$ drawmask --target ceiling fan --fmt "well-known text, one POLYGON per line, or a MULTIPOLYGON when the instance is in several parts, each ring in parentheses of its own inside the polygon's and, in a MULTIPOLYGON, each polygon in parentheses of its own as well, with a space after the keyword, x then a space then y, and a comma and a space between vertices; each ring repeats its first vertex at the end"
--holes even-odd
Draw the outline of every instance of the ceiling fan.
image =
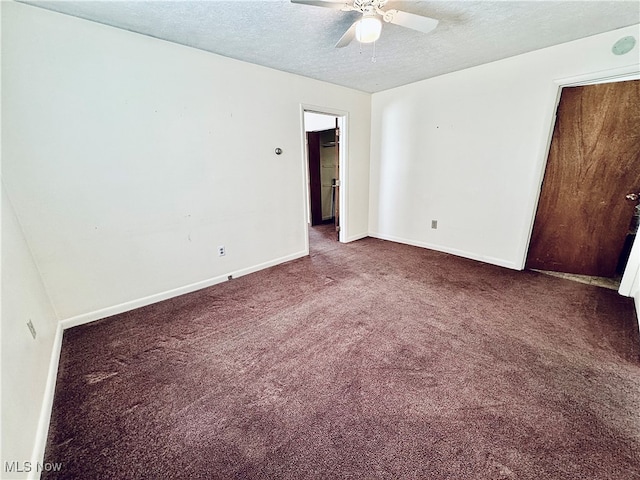
POLYGON ((344 11, 357 11, 362 13, 362 18, 355 22, 351 26, 340 39, 334 47, 339 48, 345 47, 355 38, 361 43, 371 43, 376 41, 380 36, 382 25, 380 17, 386 22, 408 28, 425 33, 432 31, 439 24, 438 20, 431 18, 394 9, 382 10, 388 0, 352 0, 352 2, 323 0, 289 0, 293 3, 337 9, 344 11))

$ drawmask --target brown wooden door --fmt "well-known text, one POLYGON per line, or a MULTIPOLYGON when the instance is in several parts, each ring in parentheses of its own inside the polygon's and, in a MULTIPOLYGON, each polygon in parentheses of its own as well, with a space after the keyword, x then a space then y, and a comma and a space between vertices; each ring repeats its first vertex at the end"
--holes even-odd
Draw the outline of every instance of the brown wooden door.
POLYGON ((564 88, 562 93, 526 264, 528 268, 610 277, 615 275, 617 263, 623 247, 636 202, 625 199, 626 194, 640 191, 640 80, 577 87, 564 88))
POLYGON ((307 132, 308 161, 309 169, 309 187, 311 218, 311 226, 322 224, 321 170, 320 159, 320 132, 307 132))

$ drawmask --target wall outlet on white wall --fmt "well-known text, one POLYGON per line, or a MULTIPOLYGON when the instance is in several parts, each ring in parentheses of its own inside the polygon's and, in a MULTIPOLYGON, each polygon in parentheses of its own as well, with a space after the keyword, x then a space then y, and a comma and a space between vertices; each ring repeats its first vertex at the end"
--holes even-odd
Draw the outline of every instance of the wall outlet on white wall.
POLYGON ((438 221, 436 220, 431 220, 431 228, 433 229, 437 229, 437 227, 438 221))
POLYGON ((225 246, 219 246, 218 249, 218 256, 225 256, 225 246))

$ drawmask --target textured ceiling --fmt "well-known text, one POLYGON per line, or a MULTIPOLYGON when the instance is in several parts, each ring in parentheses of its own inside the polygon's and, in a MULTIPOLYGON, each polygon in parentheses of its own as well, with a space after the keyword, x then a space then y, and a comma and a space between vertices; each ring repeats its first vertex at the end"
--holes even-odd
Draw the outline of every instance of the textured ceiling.
POLYGON ((441 22, 433 32, 425 34, 390 24, 384 24, 381 38, 376 43, 376 63, 371 61, 372 45, 360 45, 355 41, 346 48, 337 49, 333 47, 357 17, 358 13, 294 4, 280 0, 246 1, 67 1, 24 1, 29 4, 208 51, 225 56, 369 92, 375 92, 553 45, 635 24, 640 23, 640 1, 389 1, 387 7, 436 18, 441 22))

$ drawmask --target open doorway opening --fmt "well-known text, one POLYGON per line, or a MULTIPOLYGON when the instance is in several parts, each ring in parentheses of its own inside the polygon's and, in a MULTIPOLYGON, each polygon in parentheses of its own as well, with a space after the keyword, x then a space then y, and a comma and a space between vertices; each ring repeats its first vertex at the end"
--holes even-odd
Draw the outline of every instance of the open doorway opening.
POLYGON ((323 111, 304 109, 303 116, 303 123, 305 143, 307 183, 307 216, 309 232, 310 247, 313 248, 314 242, 330 240, 334 242, 340 241, 343 235, 343 209, 342 172, 344 164, 344 130, 345 116, 323 111))

